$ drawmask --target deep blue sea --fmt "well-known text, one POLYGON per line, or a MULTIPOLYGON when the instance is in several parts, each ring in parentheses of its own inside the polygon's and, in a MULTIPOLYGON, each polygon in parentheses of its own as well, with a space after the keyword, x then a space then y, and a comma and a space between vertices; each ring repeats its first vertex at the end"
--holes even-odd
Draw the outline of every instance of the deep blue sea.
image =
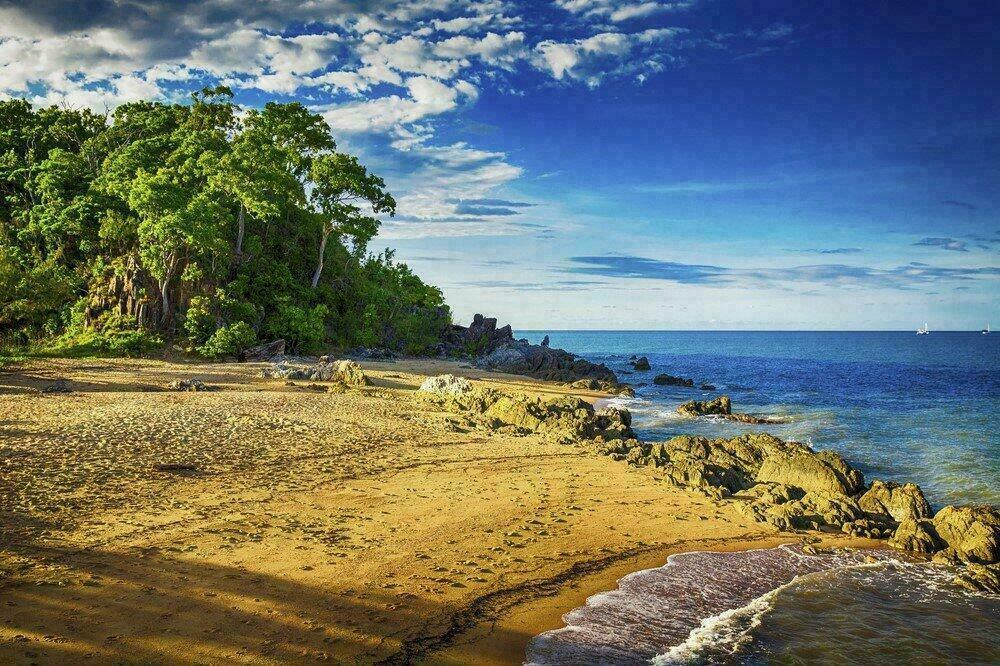
MULTIPOLYGON (((921 337, 912 332, 641 332, 521 331, 516 335, 537 342, 547 333, 552 345, 606 364, 637 389, 637 398, 623 402, 633 412, 635 430, 648 442, 688 433, 720 437, 758 429, 840 453, 867 477, 918 483, 936 509, 950 503, 1000 503, 1000 333, 936 332, 921 337), (725 394, 732 398, 734 411, 781 415, 790 420, 783 425, 749 426, 712 418, 688 419, 675 414, 679 403, 725 394), (715 391, 652 385, 652 378, 663 372, 715 385, 715 391), (650 358, 651 371, 633 373, 627 359, 634 354, 650 358)), ((885 550, 865 559, 855 554, 809 556, 792 547, 737 553, 688 553, 672 556, 663 567, 637 572, 619 581, 618 589, 599 594, 563 617, 566 627, 537 636, 529 646, 525 662, 533 664, 878 664, 1000 663, 1000 597, 969 593, 951 583, 956 571, 948 566, 909 561, 885 550)))
POLYGON ((949 503, 1000 503, 1000 333, 938 332, 920 336, 910 332, 689 332, 518 331, 517 336, 537 342, 547 333, 552 345, 606 364, 637 389, 637 399, 629 404, 642 439, 657 440, 684 433, 727 437, 755 429, 811 444, 816 449, 835 449, 870 478, 917 482, 936 508, 949 503), (675 410, 682 401, 729 394, 735 411, 784 415, 791 421, 784 425, 750 426, 720 420, 679 418, 675 410), (666 372, 717 386, 713 391, 652 385, 654 375, 666 372), (631 373, 628 357, 634 354, 650 358, 651 371, 631 373))

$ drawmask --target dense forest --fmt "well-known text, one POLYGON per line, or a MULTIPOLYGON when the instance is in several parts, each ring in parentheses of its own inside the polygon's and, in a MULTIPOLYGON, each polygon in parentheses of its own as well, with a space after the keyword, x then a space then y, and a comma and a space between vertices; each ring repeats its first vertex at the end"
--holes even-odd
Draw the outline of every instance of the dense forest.
POLYGON ((425 284, 388 251, 373 255, 367 247, 379 229, 378 215, 394 215, 396 204, 383 183, 353 156, 338 151, 326 121, 297 103, 269 103, 262 108, 239 108, 228 88, 218 87, 196 92, 188 105, 141 101, 118 106, 109 116, 54 107, 36 109, 23 100, 0 101, 0 343, 7 345, 75 345, 112 353, 135 353, 167 343, 214 358, 238 353, 257 342, 284 338, 292 351, 310 352, 327 345, 385 347, 416 354, 430 349, 451 320, 439 289, 425 284))

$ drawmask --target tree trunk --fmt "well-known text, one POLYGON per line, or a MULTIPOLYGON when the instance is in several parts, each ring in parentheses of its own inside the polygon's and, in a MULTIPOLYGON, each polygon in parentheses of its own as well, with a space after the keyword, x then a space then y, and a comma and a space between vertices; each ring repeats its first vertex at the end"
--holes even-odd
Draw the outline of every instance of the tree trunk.
POLYGON ((235 254, 238 256, 242 254, 242 248, 245 231, 245 216, 244 207, 241 201, 237 220, 238 224, 238 230, 235 249, 235 254))
POLYGON ((161 323, 161 328, 165 328, 168 321, 170 312, 169 295, 169 275, 160 281, 160 287, 162 306, 161 323))
POLYGON ((316 288, 320 279, 324 265, 325 248, 329 236, 329 232, 324 232, 322 236, 319 248, 318 261, 311 283, 312 288, 316 288))

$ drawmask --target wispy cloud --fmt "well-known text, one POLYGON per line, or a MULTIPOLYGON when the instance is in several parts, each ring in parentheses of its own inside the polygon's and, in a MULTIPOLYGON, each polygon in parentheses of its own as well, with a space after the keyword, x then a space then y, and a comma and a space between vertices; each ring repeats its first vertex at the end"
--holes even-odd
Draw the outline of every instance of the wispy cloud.
POLYGON ((926 237, 914 243, 915 246, 937 247, 943 250, 962 252, 968 252, 967 242, 948 237, 926 237))
POLYGON ((910 289, 942 281, 967 281, 981 279, 996 279, 1000 274, 1000 267, 937 267, 918 262, 891 268, 880 268, 839 264, 821 264, 774 268, 739 268, 665 261, 629 255, 604 255, 600 256, 581 256, 569 258, 572 264, 566 271, 572 273, 612 278, 663 280, 682 284, 703 285, 766 284, 777 287, 785 283, 813 283, 836 287, 870 287, 910 289))
POLYGON ((840 255, 857 254, 863 252, 862 248, 850 247, 839 247, 841 248, 813 249, 804 250, 804 252, 809 253, 825 255, 840 255))
POLYGON ((962 208, 968 210, 977 210, 978 207, 973 204, 959 200, 949 199, 941 202, 942 204, 954 207, 962 208))

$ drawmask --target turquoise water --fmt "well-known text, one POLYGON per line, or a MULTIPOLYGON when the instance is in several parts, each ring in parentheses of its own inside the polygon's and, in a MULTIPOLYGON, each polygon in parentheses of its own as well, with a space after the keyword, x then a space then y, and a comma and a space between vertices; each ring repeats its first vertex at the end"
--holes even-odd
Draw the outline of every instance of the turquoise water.
MULTIPOLYGON (((909 332, 600 332, 528 331, 518 334, 535 342, 548 333, 552 345, 606 364, 638 389, 636 399, 624 401, 634 416, 634 426, 644 440, 659 440, 687 432, 719 438, 757 429, 839 452, 871 478, 918 482, 935 508, 952 503, 1000 504, 1000 334, 950 332, 919 336, 909 332), (751 426, 721 420, 679 418, 675 411, 679 402, 729 394, 737 411, 784 415, 790 422, 781 425, 751 426), (652 378, 661 371, 716 385, 715 391, 652 385, 652 378), (652 370, 632 374, 628 359, 633 354, 648 356, 652 370)), ((540 665, 599 664, 891 664, 1000 663, 1000 597, 970 593, 952 584, 955 569, 905 558, 893 552, 808 556, 797 549, 786 547, 738 553, 687 553, 673 556, 663 567, 634 573, 622 580, 617 590, 596 595, 564 617, 565 628, 537 636, 529 646, 525 662, 540 665)))
POLYGON ((656 441, 682 432, 727 437, 751 430, 768 430, 781 437, 806 442, 817 448, 837 450, 870 478, 917 482, 934 505, 977 502, 1000 503, 1000 334, 981 335, 977 332, 935 332, 923 337, 911 332, 646 332, 524 331, 517 334, 535 342, 548 333, 553 347, 561 347, 594 361, 604 362, 638 388, 638 399, 630 404, 641 437, 656 441), (786 415, 791 423, 778 426, 748 426, 723 421, 678 419, 674 409, 683 401, 726 393, 733 399, 734 410, 786 415), (716 391, 654 386, 651 379, 661 371, 716 385, 716 391), (632 374, 627 360, 632 353, 649 357, 653 370, 632 374))

